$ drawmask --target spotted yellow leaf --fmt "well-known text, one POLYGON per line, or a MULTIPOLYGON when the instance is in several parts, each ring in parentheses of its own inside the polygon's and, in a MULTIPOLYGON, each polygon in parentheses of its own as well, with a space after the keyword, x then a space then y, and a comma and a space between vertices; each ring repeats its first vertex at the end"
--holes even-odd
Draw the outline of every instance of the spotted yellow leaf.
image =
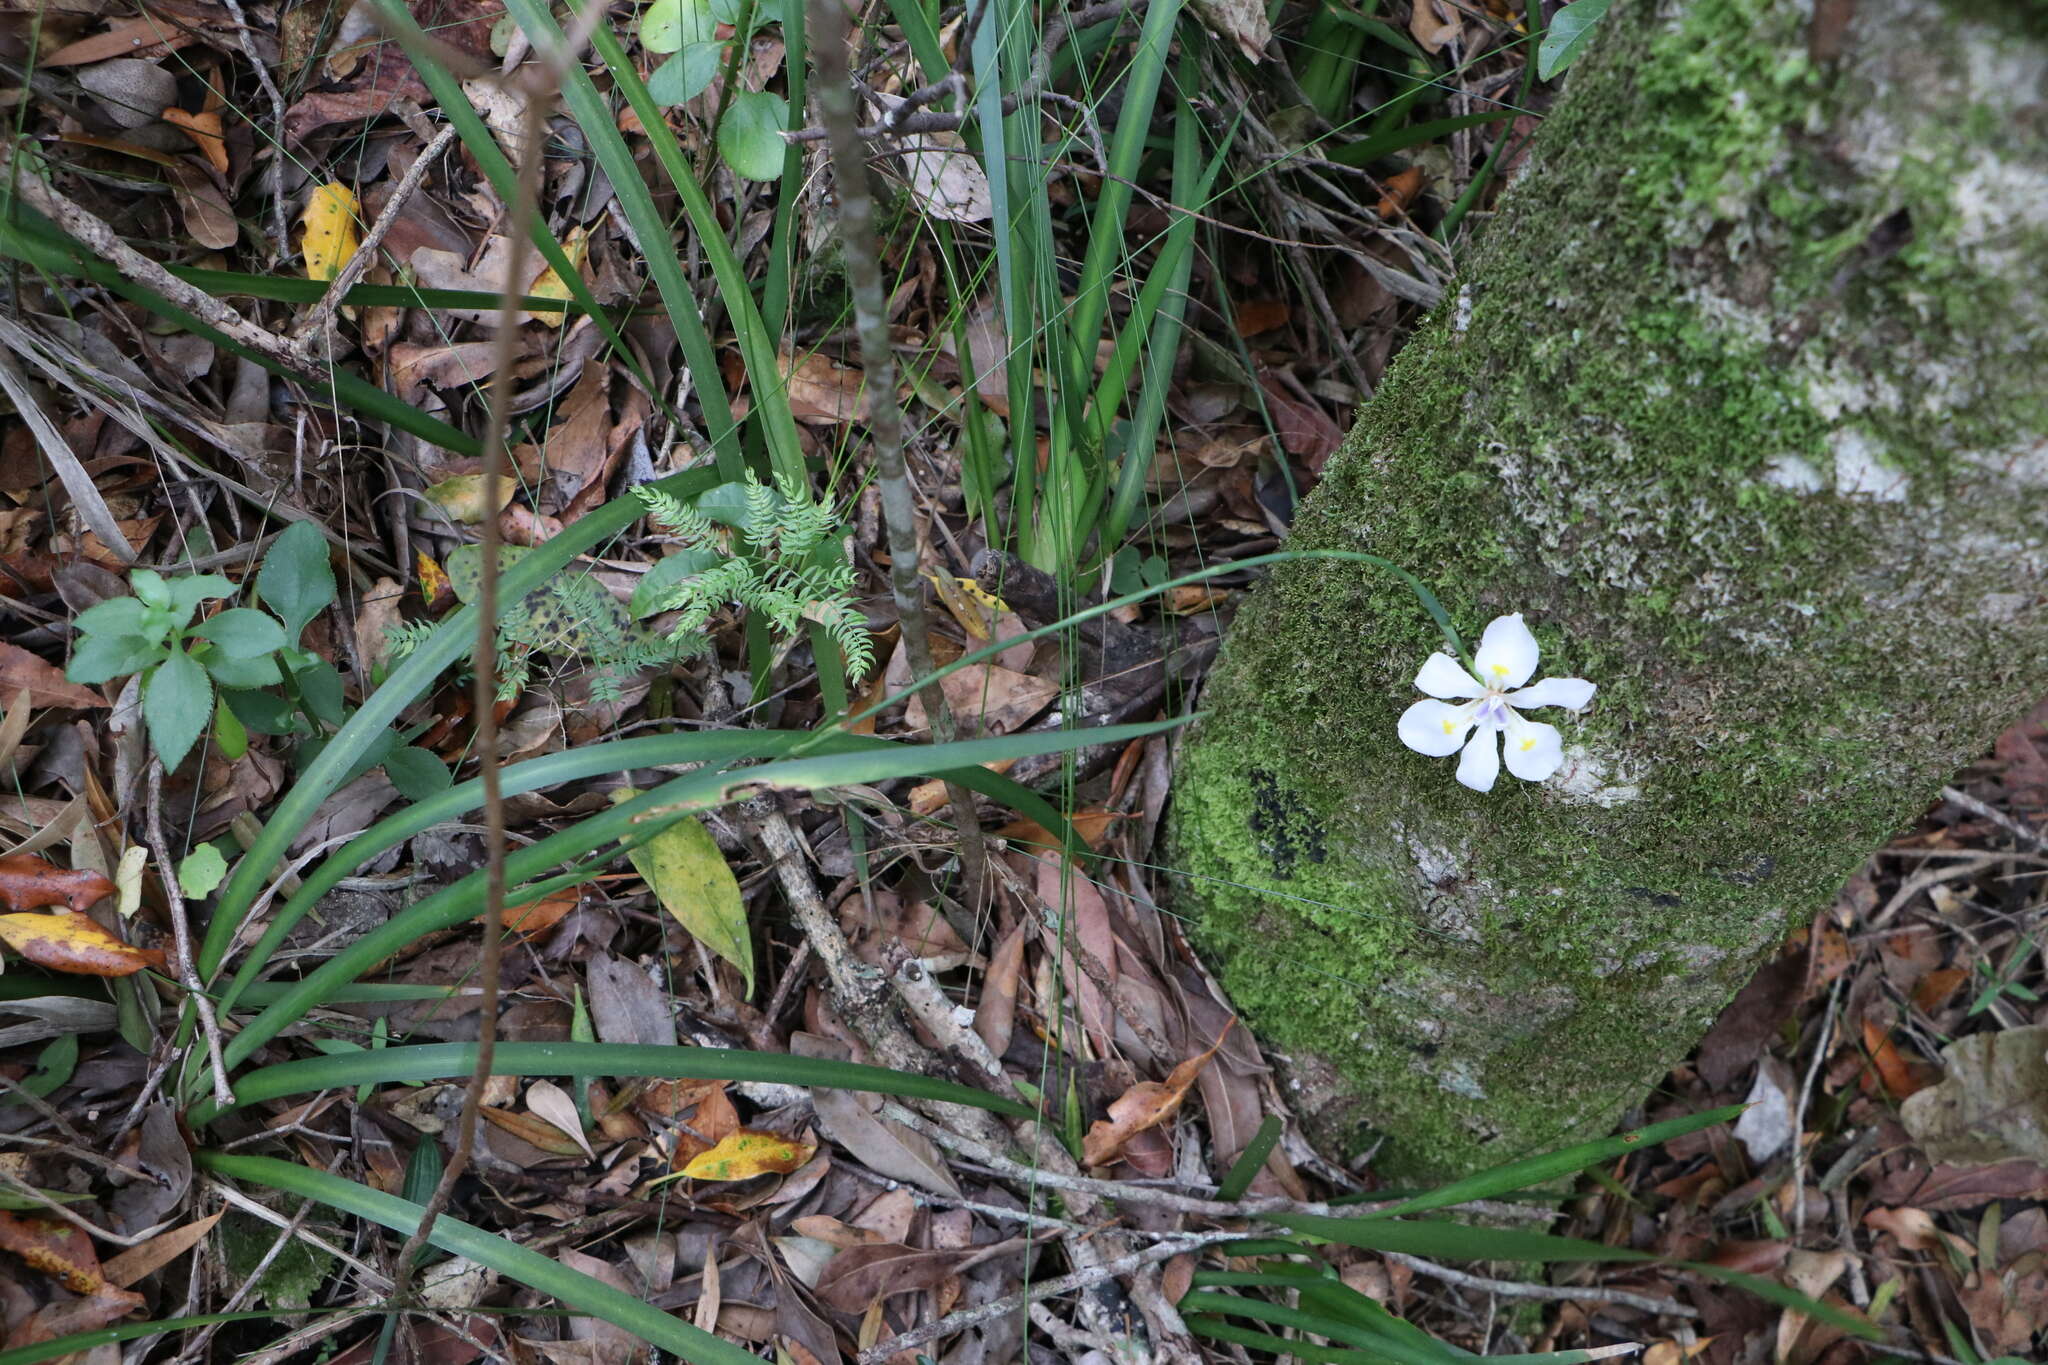
POLYGON ((816 1147, 771 1132, 740 1128, 691 1160, 681 1173, 689 1178, 713 1181, 741 1181, 765 1174, 785 1174, 795 1171, 809 1160, 816 1147))
POLYGON ((439 563, 423 551, 416 551, 416 568, 421 597, 430 603, 438 599, 444 591, 450 591, 450 580, 439 563))
POLYGON ((307 277, 316 280, 332 280, 360 245, 357 198, 351 190, 339 182, 329 182, 318 187, 312 192, 301 219, 304 230, 303 248, 307 277))
MULTIPOLYGON (((572 297, 570 290, 553 267, 549 266, 536 277, 527 291, 530 296, 565 301, 572 297)), ((587 229, 579 226, 573 229, 563 244, 563 250, 570 263, 580 272, 588 255, 587 229)), ((565 312, 544 311, 531 314, 535 319, 550 327, 561 327, 565 312)))

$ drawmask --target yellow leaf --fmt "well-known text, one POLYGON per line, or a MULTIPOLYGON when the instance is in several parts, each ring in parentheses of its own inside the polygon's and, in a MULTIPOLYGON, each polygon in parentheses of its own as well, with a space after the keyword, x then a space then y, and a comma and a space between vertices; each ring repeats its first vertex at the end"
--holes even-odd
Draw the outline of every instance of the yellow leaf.
MULTIPOLYGON (((744 977, 746 995, 753 994, 754 961, 744 901, 737 881, 708 830, 695 817, 685 817, 628 854, 632 864, 672 916, 707 949, 734 965, 744 977)), ((613 801, 624 801, 637 793, 624 788, 614 792, 613 801)))
POLYGON ((423 551, 416 551, 416 568, 420 594, 425 601, 431 603, 438 599, 443 591, 451 591, 448 577, 439 563, 423 551))
MULTIPOLYGON (((456 475, 428 487, 424 492, 425 497, 446 512, 453 520, 466 524, 477 524, 486 514, 484 475, 479 474, 456 475)), ((497 482, 498 495, 493 510, 501 510, 510 500, 515 490, 511 479, 500 476, 497 482)))
POLYGON ((31 962, 60 972, 107 977, 128 976, 148 966, 162 967, 165 959, 161 950, 135 948, 112 935, 84 914, 59 912, 0 914, 0 939, 31 962))
MULTIPOLYGON (((571 291, 553 267, 549 266, 536 276, 527 292, 530 296, 567 302, 572 296, 571 291)), ((580 273, 588 254, 587 230, 580 225, 573 229, 561 246, 569 261, 580 273)), ((534 319, 550 327, 560 327, 566 314, 562 312, 546 311, 532 314, 534 319)))
POLYGON ((332 280, 361 243, 358 228, 358 202, 354 193, 340 182, 331 182, 315 188, 300 219, 304 227, 303 249, 307 278, 317 280, 332 280))
POLYGON ((772 1132, 739 1129, 690 1161, 681 1174, 691 1178, 714 1181, 739 1181, 770 1173, 785 1174, 795 1171, 809 1160, 815 1148, 772 1132))

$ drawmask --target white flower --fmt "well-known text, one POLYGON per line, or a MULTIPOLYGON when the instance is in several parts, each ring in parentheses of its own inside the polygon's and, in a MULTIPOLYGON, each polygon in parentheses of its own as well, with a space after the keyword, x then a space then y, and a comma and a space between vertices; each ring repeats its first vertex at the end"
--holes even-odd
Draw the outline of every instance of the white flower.
POLYGON ((1500 734, 1504 734, 1507 770, 1523 780, 1543 781, 1557 771, 1563 759, 1560 733, 1554 726, 1524 718, 1520 710, 1556 706, 1577 712, 1591 702, 1596 685, 1577 678, 1550 678, 1522 687, 1536 669, 1540 648, 1519 613, 1494 619, 1485 631, 1475 657, 1477 679, 1447 653, 1433 653, 1416 675, 1415 686, 1436 700, 1417 700, 1401 717, 1397 729, 1403 744, 1425 755, 1440 757, 1464 750, 1455 776, 1466 787, 1486 793, 1495 784, 1502 761, 1500 734))

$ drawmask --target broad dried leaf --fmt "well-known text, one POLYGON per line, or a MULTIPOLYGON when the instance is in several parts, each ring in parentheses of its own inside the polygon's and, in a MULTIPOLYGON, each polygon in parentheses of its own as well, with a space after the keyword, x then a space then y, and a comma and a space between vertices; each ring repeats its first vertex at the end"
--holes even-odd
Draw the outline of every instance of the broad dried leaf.
POLYGON ((819 1298, 830 1307, 849 1313, 861 1313, 878 1300, 895 1294, 931 1288, 946 1278, 962 1258, 961 1252, 948 1250, 919 1250, 894 1243, 852 1247, 838 1253, 826 1266, 815 1287, 819 1298))
POLYGON ((588 1150, 580 1136, 572 1136, 554 1124, 533 1115, 486 1106, 478 1111, 486 1120, 512 1136, 547 1154, 555 1156, 576 1156, 588 1150))
POLYGON ((741 1129, 720 1140, 713 1148, 694 1157, 683 1169, 683 1175, 695 1179, 723 1182, 742 1181, 766 1174, 787 1174, 796 1170, 809 1160, 816 1147, 771 1132, 741 1129))
POLYGON ((139 949, 119 940, 84 915, 62 912, 51 914, 28 913, 0 915, 0 940, 30 961, 53 970, 74 974, 114 977, 127 976, 148 967, 163 967, 165 959, 162 951, 139 949))
MULTIPOLYGON (((1058 683, 992 664, 972 664, 939 680, 942 691, 957 719, 964 721, 962 737, 1006 734, 1021 728, 1047 706, 1060 693, 1058 683)), ((906 708, 905 722, 914 730, 925 730, 928 722, 921 696, 913 696, 906 708)))
POLYGON ((1192 0, 1192 7, 1212 31, 1233 41, 1249 62, 1256 64, 1260 62, 1272 36, 1266 5, 1259 0, 1192 0))
POLYGON ((1865 1046, 1877 1071, 1879 1079, 1892 1098, 1903 1101, 1932 1083, 1900 1051, 1888 1033, 1875 1021, 1866 1017, 1862 1024, 1865 1046))
POLYGON ((358 201, 353 191, 339 182, 329 182, 314 189, 301 216, 304 229, 303 251, 307 277, 316 280, 333 280, 360 245, 358 226, 358 201))
POLYGON ((800 421, 841 423, 865 420, 867 413, 864 370, 839 364, 823 354, 813 351, 800 356, 786 348, 778 353, 778 367, 793 415, 800 421))
POLYGON ((1409 31, 1426 51, 1435 54, 1458 38, 1462 31, 1462 18, 1447 0, 1413 0, 1409 21, 1409 31))
MULTIPOLYGON (((982 222, 994 217, 992 191, 985 172, 959 133, 937 129, 900 140, 910 192, 928 216, 956 222, 982 222)), ((902 102, 891 95, 882 98, 893 106, 902 102)))
POLYGON ((202 1240, 224 1214, 224 1209, 168 1231, 124 1251, 103 1265, 103 1276, 107 1282, 122 1287, 128 1287, 171 1262, 202 1240))
POLYGON ((1938 1085, 1911 1094, 1902 1107, 1900 1120, 1932 1161, 1962 1165, 1988 1165, 2016 1158, 2048 1163, 2048 1026, 2032 1026, 1963 1037, 1942 1050, 1948 1073, 1938 1085))
POLYGON ((18 853, 0 857, 0 904, 13 911, 33 910, 62 904, 72 911, 83 911, 114 892, 115 885, 100 872, 89 869, 63 869, 37 856, 18 853))
POLYGON ((1170 1118, 1178 1109, 1197 1077, 1222 1044, 1221 1038, 1211 1048, 1175 1067, 1165 1082, 1138 1082, 1109 1106, 1109 1118, 1095 1122, 1083 1139, 1083 1162, 1090 1166, 1104 1166, 1119 1158, 1132 1139, 1170 1118))
POLYGON ((536 1116, 569 1136, 581 1149, 584 1155, 594 1160, 595 1154, 583 1131, 581 1118, 569 1093, 551 1081, 537 1080, 528 1087, 526 1099, 529 1110, 536 1116))
MULTIPOLYGON (((632 864, 672 916, 705 947, 737 968, 744 979, 746 995, 753 994, 754 962, 744 900, 737 881, 709 831, 695 817, 686 817, 628 854, 632 864)), ((630 799, 634 792, 624 788, 614 793, 614 800, 630 799)))
POLYGON ((34 706, 82 709, 105 708, 110 704, 91 688, 68 681, 61 669, 25 649, 9 643, 0 643, 0 693, 10 696, 26 689, 34 706))
POLYGON ((170 107, 162 111, 164 121, 178 127, 190 137, 217 173, 224 176, 229 172, 230 164, 224 141, 221 116, 217 111, 191 113, 176 107, 170 107))

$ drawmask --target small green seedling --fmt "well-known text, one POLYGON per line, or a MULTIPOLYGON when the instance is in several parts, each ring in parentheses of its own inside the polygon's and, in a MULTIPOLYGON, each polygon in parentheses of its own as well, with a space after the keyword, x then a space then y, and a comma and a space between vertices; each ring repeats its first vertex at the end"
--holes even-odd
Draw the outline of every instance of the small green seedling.
POLYGON ((301 703, 336 712, 333 723, 339 723, 340 680, 330 664, 294 643, 306 624, 336 596, 323 537, 314 526, 302 522, 282 532, 265 557, 257 577, 257 594, 269 611, 235 605, 202 617, 203 604, 235 598, 238 586, 226 577, 206 573, 170 579, 146 568, 130 572, 132 595, 106 600, 83 611, 73 623, 81 636, 66 675, 73 682, 97 684, 130 674, 142 674, 142 709, 152 745, 167 769, 177 767, 212 722, 223 751, 233 758, 246 751, 248 727, 230 700, 237 694, 284 686, 301 703))
MULTIPOLYGON (((150 569, 130 573, 132 595, 105 600, 85 610, 73 622, 79 638, 66 674, 71 681, 96 685, 131 674, 141 674, 142 711, 153 749, 167 770, 176 768, 210 726, 223 755, 235 760, 247 752, 249 732, 305 738, 297 756, 302 765, 316 755, 329 730, 343 725, 349 714, 341 675, 332 664, 298 643, 307 625, 338 597, 325 539, 315 525, 301 522, 282 531, 264 556, 254 582, 259 607, 232 605, 202 616, 204 604, 234 599, 241 590, 231 579, 213 573, 167 578, 150 569)), ((402 737, 395 733, 373 748, 357 771, 384 764, 395 786, 416 799, 449 785, 449 774, 432 753, 402 746, 402 737)))
MULTIPOLYGON (((673 54, 647 78, 647 93, 662 105, 682 104, 704 93, 724 68, 730 78, 734 64, 746 49, 740 37, 740 28, 755 29, 775 22, 767 7, 738 0, 656 0, 641 14, 640 40, 647 53, 673 54), (733 36, 720 38, 719 26, 727 26, 733 36)), ((735 173, 754 180, 775 180, 783 173, 786 145, 781 135, 789 120, 786 100, 766 90, 733 91, 723 103, 715 140, 720 156, 735 173)))

